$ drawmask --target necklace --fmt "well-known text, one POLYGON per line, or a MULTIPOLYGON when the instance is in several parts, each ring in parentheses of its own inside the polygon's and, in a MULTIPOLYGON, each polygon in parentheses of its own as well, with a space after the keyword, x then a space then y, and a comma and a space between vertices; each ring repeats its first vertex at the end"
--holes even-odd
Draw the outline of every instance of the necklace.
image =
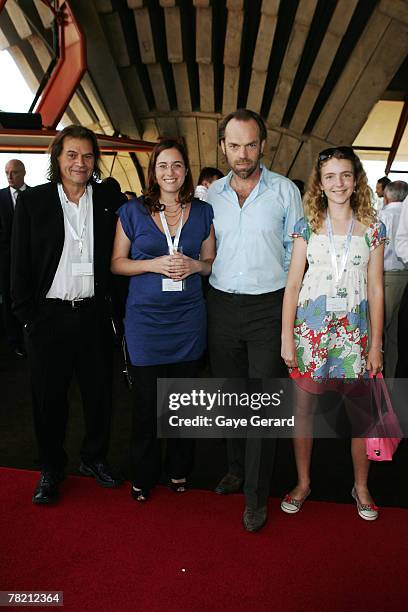
POLYGON ((183 211, 181 210, 177 217, 177 219, 175 216, 171 217, 171 221, 176 218, 175 222, 173 223, 170 222, 167 215, 165 213, 166 220, 169 227, 173 227, 179 224, 181 217, 182 219, 183 211))

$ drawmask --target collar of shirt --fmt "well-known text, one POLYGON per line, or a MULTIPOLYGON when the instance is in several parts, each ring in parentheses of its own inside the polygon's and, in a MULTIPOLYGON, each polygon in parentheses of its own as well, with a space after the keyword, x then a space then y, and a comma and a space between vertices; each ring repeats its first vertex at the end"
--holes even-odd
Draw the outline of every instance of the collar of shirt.
MULTIPOLYGON (((227 190, 231 192, 235 192, 231 186, 231 180, 233 176, 233 172, 231 170, 226 176, 214 182, 211 186, 215 189, 217 193, 221 193, 223 190, 227 190)), ((260 178, 258 182, 255 186, 253 191, 256 190, 258 191, 261 184, 266 184, 266 174, 267 173, 263 172, 264 167, 261 163, 260 168, 260 178)))
POLYGON ((19 192, 24 191, 25 191, 27 187, 24 183, 19 189, 16 189, 12 187, 10 187, 10 192, 14 201, 15 202, 18 196, 19 192))
POLYGON ((393 210, 397 209, 401 207, 402 203, 401 201, 394 201, 396 202, 391 202, 386 205, 383 206, 382 211, 384 213, 388 210, 393 210))

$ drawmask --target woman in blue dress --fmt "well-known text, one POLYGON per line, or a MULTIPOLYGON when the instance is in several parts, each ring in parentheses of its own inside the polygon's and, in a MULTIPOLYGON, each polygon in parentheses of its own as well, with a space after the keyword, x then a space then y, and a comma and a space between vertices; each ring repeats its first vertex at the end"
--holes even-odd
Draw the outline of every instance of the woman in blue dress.
MULTIPOLYGON (((161 472, 161 443, 157 438, 156 415, 156 378, 193 378, 197 375, 198 365, 206 345, 206 311, 200 275, 209 275, 215 254, 215 243, 212 206, 193 197, 194 189, 186 149, 177 140, 161 140, 153 150, 148 167, 148 184, 144 196, 131 200, 118 210, 119 217, 112 258, 112 272, 130 277, 125 319, 125 337, 132 367, 134 398, 131 444, 132 480, 131 496, 138 501, 147 501, 151 488, 158 482, 161 472)), ((185 439, 168 439, 165 464, 170 486, 176 493, 186 490, 186 480, 192 465, 193 453, 193 441, 185 439)))

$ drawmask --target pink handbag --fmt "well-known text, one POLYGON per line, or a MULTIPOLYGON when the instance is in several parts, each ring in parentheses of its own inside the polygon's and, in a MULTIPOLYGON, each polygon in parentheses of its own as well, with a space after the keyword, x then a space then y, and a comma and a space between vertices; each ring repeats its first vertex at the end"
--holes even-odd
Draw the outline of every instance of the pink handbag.
MULTIPOLYGON (((366 443, 366 452, 369 460, 380 461, 390 461, 392 458, 400 442, 403 437, 403 433, 400 427, 396 413, 393 409, 390 396, 381 372, 375 377, 377 381, 373 386, 373 396, 378 412, 379 423, 375 427, 375 433, 383 432, 388 437, 368 437, 365 439, 366 443), (382 398, 383 398, 387 407, 387 411, 384 415, 381 410, 382 398)), ((375 378, 371 375, 370 378, 375 378)))

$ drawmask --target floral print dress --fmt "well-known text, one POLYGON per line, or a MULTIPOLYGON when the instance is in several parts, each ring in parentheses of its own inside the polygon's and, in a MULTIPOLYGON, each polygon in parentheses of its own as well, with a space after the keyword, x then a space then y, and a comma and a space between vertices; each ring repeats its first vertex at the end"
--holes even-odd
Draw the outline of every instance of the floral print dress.
MULTIPOLYGON (((291 378, 310 379, 317 382, 330 378, 345 379, 355 379, 366 375, 366 364, 368 352, 368 312, 367 289, 367 269, 370 252, 386 240, 384 223, 376 222, 368 226, 363 236, 352 235, 348 257, 337 295, 347 299, 347 312, 327 312, 326 307, 326 297, 334 295, 334 280, 328 235, 314 233, 306 219, 302 218, 296 224, 292 236, 296 238, 301 237, 307 242, 307 253, 308 269, 304 277, 299 295, 294 330, 298 367, 290 370, 291 378)), ((347 236, 334 235, 335 250, 339 269, 347 236)))

